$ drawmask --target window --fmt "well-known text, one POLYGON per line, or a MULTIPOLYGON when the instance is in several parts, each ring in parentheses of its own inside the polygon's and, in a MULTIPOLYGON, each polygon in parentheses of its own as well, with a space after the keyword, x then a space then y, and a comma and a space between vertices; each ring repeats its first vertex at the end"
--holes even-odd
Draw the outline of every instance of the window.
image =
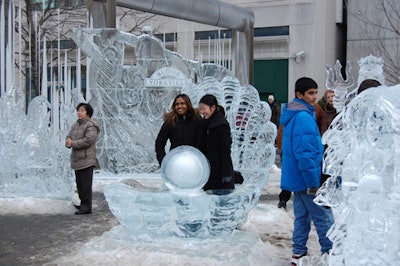
POLYGON ((270 27, 254 28, 254 37, 258 37, 275 36, 288 36, 289 34, 289 26, 280 26, 278 27, 270 27))
POLYGON ((215 30, 211 30, 213 31, 203 31, 195 32, 195 40, 202 40, 215 39, 232 38, 232 30, 219 30, 221 31, 215 30))

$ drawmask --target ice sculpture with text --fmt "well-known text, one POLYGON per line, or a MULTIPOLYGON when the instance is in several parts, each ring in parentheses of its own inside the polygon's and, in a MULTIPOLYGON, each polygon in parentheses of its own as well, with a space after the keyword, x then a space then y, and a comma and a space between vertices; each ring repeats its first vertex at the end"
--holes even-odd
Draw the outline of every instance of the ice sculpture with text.
MULTIPOLYGON (((102 123, 103 133, 98 142, 100 164, 103 169, 114 172, 147 172, 156 170, 154 147, 154 140, 161 125, 163 113, 168 110, 175 96, 179 93, 187 93, 196 107, 201 96, 207 93, 213 93, 218 99, 219 103, 225 107, 227 118, 230 124, 233 142, 231 151, 234 168, 242 173, 245 179, 243 184, 237 186, 233 193, 224 196, 210 195, 196 187, 196 194, 191 190, 175 190, 168 181, 163 188, 146 188, 134 180, 107 185, 104 192, 110 208, 119 221, 136 236, 147 235, 158 237, 169 237, 174 236, 207 238, 231 233, 239 224, 245 220, 249 211, 257 204, 261 190, 269 176, 269 168, 275 160, 274 142, 276 135, 276 128, 270 121, 271 111, 267 103, 260 101, 258 91, 250 85, 242 86, 229 70, 219 65, 191 61, 178 54, 165 49, 160 41, 149 34, 143 34, 138 36, 113 29, 74 29, 74 40, 91 59, 90 72, 91 102, 96 111, 95 116, 102 123)), ((193 165, 197 165, 189 160, 189 153, 187 158, 177 161, 186 161, 193 165)))
MULTIPOLYGON (((237 79, 229 77, 219 82, 210 76, 202 83, 184 90, 193 99, 199 99, 200 95, 207 93, 213 93, 226 108, 228 121, 230 121, 233 144, 232 145, 232 158, 235 169, 240 171, 244 177, 243 184, 237 185, 234 191, 227 195, 210 195, 201 190, 201 186, 194 192, 190 189, 177 189, 166 184, 165 188, 159 189, 144 187, 136 181, 129 180, 124 183, 115 183, 107 186, 104 191, 106 198, 113 213, 124 226, 137 237, 149 235, 156 238, 165 237, 188 237, 207 238, 230 234, 238 225, 246 220, 248 212, 257 205, 261 191, 269 177, 269 169, 275 158, 275 151, 274 142, 276 135, 276 127, 269 121, 271 114, 269 107, 265 102, 259 101, 258 94, 255 88, 249 86, 241 87, 237 79)), ((166 161, 169 161, 167 157, 179 151, 174 149, 167 154, 166 161)), ((179 175, 182 170, 173 172, 179 175)))
POLYGON ((94 116, 98 120, 102 127, 97 144, 99 162, 103 170, 118 173, 143 172, 151 172, 158 168, 153 145, 157 133, 162 123, 162 115, 168 111, 175 96, 185 88, 193 86, 201 81, 207 76, 215 77, 219 82, 223 77, 233 76, 232 72, 223 67, 216 64, 204 64, 186 59, 180 55, 163 48, 162 42, 149 34, 136 35, 123 32, 113 29, 74 29, 73 39, 90 59, 90 72, 89 81, 91 98, 90 102, 95 108, 94 116))

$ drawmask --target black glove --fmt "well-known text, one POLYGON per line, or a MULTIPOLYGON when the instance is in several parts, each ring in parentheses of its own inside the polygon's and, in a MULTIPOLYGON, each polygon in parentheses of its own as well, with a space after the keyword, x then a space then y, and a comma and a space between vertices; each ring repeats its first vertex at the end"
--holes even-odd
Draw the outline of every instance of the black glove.
POLYGON ((234 183, 237 184, 242 184, 244 181, 244 179, 242 175, 239 171, 233 171, 233 175, 234 183))
POLYGON ((310 195, 316 196, 316 194, 319 188, 317 187, 313 188, 308 188, 307 190, 307 194, 310 195))

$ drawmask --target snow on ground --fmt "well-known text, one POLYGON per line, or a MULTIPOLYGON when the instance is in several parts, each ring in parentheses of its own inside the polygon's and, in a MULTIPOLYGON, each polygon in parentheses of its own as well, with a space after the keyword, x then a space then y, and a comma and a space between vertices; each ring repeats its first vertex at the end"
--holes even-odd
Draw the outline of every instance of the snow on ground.
MULTIPOLYGON (((261 195, 268 195, 266 200, 260 201, 257 207, 250 212, 248 218, 230 238, 223 238, 215 240, 180 239, 170 242, 150 240, 145 242, 133 239, 125 229, 119 225, 100 236, 93 238, 82 247, 78 247, 76 253, 58 258, 53 262, 57 265, 205 265, 289 265, 291 256, 291 236, 293 228, 293 218, 292 201, 288 202, 287 211, 277 208, 280 177, 280 169, 274 164, 270 171, 270 178, 263 190, 261 195)), ((68 213, 72 215, 75 210, 70 202, 41 199, 13 198, 15 199, 0 199, 0 214, 15 213, 23 215, 27 214, 68 213)), ((110 183, 125 179, 134 178, 145 185, 150 186, 157 186, 161 184, 157 175, 114 175, 102 172, 96 172, 94 176, 93 190, 102 192, 105 186, 110 183)), ((309 238, 309 251, 311 255, 319 255, 319 246, 314 228, 309 238)), ((76 194, 73 201, 78 203, 76 194)))

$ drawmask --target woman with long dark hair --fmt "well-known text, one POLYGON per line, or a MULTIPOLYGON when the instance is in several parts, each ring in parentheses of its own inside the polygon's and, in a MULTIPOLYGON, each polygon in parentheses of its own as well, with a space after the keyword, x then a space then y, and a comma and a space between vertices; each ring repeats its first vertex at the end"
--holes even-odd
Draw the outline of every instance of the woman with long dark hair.
POLYGON ((187 145, 196 147, 198 136, 200 121, 200 119, 194 108, 190 99, 186 94, 180 94, 175 97, 171 107, 171 110, 164 115, 164 122, 159 132, 155 142, 155 148, 158 162, 161 166, 162 161, 166 154, 165 147, 168 140, 171 142, 170 150, 182 145, 187 145))

